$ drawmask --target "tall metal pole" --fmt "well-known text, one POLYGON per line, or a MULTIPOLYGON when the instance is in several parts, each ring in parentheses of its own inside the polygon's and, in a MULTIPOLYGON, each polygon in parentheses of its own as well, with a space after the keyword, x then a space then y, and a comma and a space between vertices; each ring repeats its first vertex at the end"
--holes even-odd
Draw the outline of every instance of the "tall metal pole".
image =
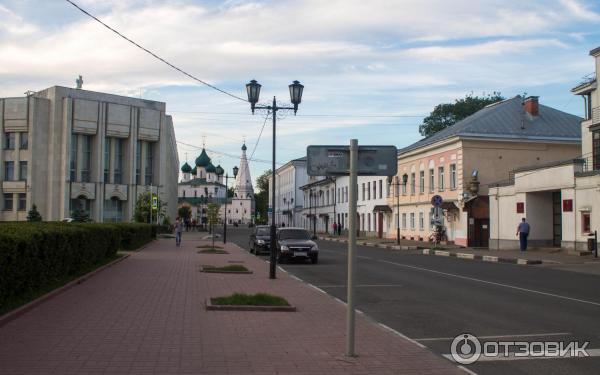
POLYGON ((355 356, 354 344, 355 324, 354 291, 354 277, 356 265, 355 263, 356 257, 356 225, 357 203, 357 186, 358 142, 356 139, 350 139, 350 163, 349 184, 350 188, 349 197, 349 215, 348 248, 348 267, 347 290, 347 336, 346 355, 350 357, 355 356))
POLYGON ((224 245, 227 241, 227 212, 228 192, 228 174, 226 174, 225 177, 226 182, 225 197, 225 208, 224 219, 223 238, 224 245))
POLYGON ((272 207, 272 215, 270 237, 270 266, 269 279, 276 279, 276 226, 275 222, 276 196, 275 192, 276 190, 276 118, 277 110, 276 99, 274 95, 272 106, 273 137, 272 142, 272 195, 271 199, 272 207))

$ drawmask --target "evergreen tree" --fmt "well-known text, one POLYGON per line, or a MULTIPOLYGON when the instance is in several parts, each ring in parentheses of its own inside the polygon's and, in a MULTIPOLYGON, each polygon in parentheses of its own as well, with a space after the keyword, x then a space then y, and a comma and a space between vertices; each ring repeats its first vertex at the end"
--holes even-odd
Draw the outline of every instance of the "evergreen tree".
POLYGON ((28 212, 27 221, 32 222, 38 222, 42 221, 42 218, 40 213, 39 213, 35 204, 33 204, 31 208, 28 212))

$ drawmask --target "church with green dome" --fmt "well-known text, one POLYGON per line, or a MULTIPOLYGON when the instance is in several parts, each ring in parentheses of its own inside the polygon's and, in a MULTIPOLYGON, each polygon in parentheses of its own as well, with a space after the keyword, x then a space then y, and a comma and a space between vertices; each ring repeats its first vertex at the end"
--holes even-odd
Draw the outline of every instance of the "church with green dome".
POLYGON ((191 208, 192 219, 201 224, 206 222, 206 210, 209 203, 216 203, 220 205, 220 217, 223 222, 225 215, 225 205, 227 201, 227 220, 229 224, 247 224, 253 222, 255 210, 254 196, 246 154, 247 145, 243 144, 238 175, 235 177, 234 196, 228 198, 225 183, 225 170, 219 165, 215 166, 204 148, 194 162, 193 168, 187 161, 181 166, 182 178, 178 185, 178 207, 187 206, 191 208))

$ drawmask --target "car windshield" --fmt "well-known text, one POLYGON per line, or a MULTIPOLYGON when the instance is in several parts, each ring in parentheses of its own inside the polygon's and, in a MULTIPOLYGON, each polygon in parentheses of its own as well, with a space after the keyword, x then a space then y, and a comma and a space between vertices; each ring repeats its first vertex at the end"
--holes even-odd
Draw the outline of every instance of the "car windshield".
POLYGON ((281 230, 279 235, 279 239, 283 240, 292 239, 296 239, 307 240, 311 238, 311 236, 309 232, 305 230, 299 229, 291 229, 289 230, 281 230))
POLYGON ((258 228, 257 231, 256 235, 259 236, 268 236, 270 233, 269 228, 258 228))

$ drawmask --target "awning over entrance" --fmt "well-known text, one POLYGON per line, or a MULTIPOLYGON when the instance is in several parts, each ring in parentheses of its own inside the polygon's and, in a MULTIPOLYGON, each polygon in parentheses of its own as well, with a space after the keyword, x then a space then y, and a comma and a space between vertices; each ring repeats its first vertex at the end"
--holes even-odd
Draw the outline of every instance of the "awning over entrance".
POLYGON ((373 212, 377 212, 390 213, 392 212, 392 209, 387 205, 377 205, 373 208, 373 212))
POLYGON ((453 202, 443 201, 440 207, 445 210, 450 211, 459 211, 459 207, 457 206, 456 206, 455 202, 453 202))

